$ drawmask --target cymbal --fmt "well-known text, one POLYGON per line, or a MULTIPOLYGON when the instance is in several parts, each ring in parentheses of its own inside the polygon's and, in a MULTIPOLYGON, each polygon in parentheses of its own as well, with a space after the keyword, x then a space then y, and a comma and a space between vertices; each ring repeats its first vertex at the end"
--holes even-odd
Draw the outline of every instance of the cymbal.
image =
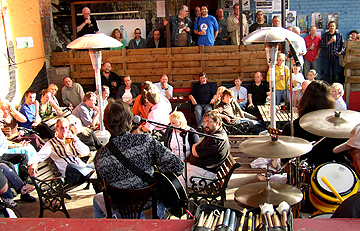
POLYGON ((305 140, 297 137, 283 136, 279 136, 277 141, 273 141, 270 136, 265 136, 263 137, 258 137, 249 139, 241 143, 239 146, 240 151, 244 153, 254 157, 275 158, 290 158, 302 155, 312 150, 312 144, 305 140))
POLYGON ((302 128, 310 133, 323 137, 336 138, 349 138, 351 130, 358 124, 360 123, 360 113, 355 111, 348 110, 322 109, 324 110, 319 110, 308 113, 301 117, 300 121, 300 125, 302 128), (335 112, 340 112, 339 116, 336 115, 335 112))
POLYGON ((303 197, 302 192, 298 189, 290 185, 273 182, 270 182, 270 189, 268 190, 266 189, 267 185, 267 182, 256 182, 258 183, 253 183, 245 185, 239 188, 234 194, 235 200, 245 205, 253 207, 257 207, 265 203, 269 203, 275 205, 279 205, 282 201, 286 201, 289 205, 293 205, 301 201, 303 197))

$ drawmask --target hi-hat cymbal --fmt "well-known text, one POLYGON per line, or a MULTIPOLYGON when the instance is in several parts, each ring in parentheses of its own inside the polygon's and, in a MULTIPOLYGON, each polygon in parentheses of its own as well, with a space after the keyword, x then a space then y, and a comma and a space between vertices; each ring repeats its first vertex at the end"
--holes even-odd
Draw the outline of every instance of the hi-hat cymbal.
POLYGON ((303 139, 297 137, 283 136, 279 136, 277 141, 276 139, 274 142, 270 136, 266 136, 262 137, 258 137, 249 139, 241 143, 239 146, 240 151, 244 153, 254 157, 275 158, 290 158, 302 155, 309 152, 313 147, 311 143, 303 139))
POLYGON ((336 138, 349 138, 351 130, 358 124, 360 123, 360 113, 355 111, 348 110, 322 109, 324 110, 319 110, 308 113, 301 117, 300 121, 300 125, 302 128, 310 133, 323 137, 336 138), (338 112, 341 114, 336 114, 338 112))
POLYGON ((279 205, 282 201, 286 201, 289 205, 293 205, 301 201, 303 197, 302 192, 298 189, 292 186, 284 184, 274 182, 270 182, 271 189, 266 189, 267 185, 267 182, 259 182, 255 183, 248 184, 239 188, 235 193, 235 200, 245 205, 253 207, 257 207, 265 203, 269 203, 275 205, 279 205))

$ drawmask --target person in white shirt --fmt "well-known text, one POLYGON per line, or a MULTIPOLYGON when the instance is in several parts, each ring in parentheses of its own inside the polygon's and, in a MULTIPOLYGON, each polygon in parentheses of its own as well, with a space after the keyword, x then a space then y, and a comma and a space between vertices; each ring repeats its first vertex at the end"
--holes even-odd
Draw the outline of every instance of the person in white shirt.
POLYGON ((90 151, 88 146, 81 142, 78 137, 72 134, 69 129, 69 121, 65 118, 61 118, 56 121, 56 125, 55 129, 56 133, 56 137, 52 138, 47 142, 38 153, 31 157, 28 163, 29 167, 28 172, 31 177, 35 176, 38 163, 43 161, 49 157, 54 161, 57 167, 61 173, 64 178, 65 176, 65 182, 69 184, 77 184, 81 182, 85 182, 91 175, 94 171, 94 164, 92 163, 87 165, 77 156, 82 155, 80 156, 88 155, 90 151))
POLYGON ((242 78, 239 76, 234 79, 234 82, 235 86, 229 89, 233 90, 234 94, 234 98, 241 108, 244 110, 246 109, 246 107, 248 100, 247 94, 247 90, 245 87, 241 86, 242 82, 242 78))
POLYGON ((168 83, 168 76, 165 74, 163 74, 160 79, 160 82, 156 83, 154 83, 155 85, 159 90, 161 95, 165 96, 167 99, 171 99, 173 95, 173 87, 169 84, 168 83))
MULTIPOLYGON (((294 100, 296 93, 298 90, 302 89, 302 84, 305 80, 305 79, 302 73, 300 73, 300 70, 301 68, 294 65, 292 68, 293 68, 292 79, 292 89, 293 97, 292 99, 294 100)), ((290 78, 288 84, 290 85, 290 78)))
POLYGON ((343 97, 344 93, 344 89, 342 84, 340 83, 336 83, 336 82, 331 85, 331 94, 333 98, 336 102, 335 110, 336 109, 342 109, 346 110, 347 108, 346 102, 344 101, 343 97))

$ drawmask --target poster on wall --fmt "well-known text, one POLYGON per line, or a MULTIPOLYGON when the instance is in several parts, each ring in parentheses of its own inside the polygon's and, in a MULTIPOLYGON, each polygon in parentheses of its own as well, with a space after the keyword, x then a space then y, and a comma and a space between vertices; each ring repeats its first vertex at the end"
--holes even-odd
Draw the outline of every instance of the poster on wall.
MULTIPOLYGON (((282 0, 273 0, 273 11, 277 12, 282 10, 280 9, 282 8, 281 5, 282 0)), ((287 0, 285 0, 285 9, 288 10, 289 10, 289 1, 287 0)))
POLYGON ((338 29, 339 21, 339 13, 326 13, 326 28, 327 26, 330 23, 328 22, 335 21, 336 25, 337 30, 338 29))
POLYGON ((232 11, 233 9, 233 0, 221 0, 221 8, 225 11, 232 11))
POLYGON ((314 26, 312 25, 316 26, 317 29, 323 29, 323 17, 322 13, 318 12, 314 12, 313 14, 312 12, 312 18, 311 25, 314 26))
POLYGON ((242 10, 250 10, 250 0, 242 0, 242 5, 243 3, 242 10))
POLYGON ((254 11, 248 10, 250 11, 243 11, 243 13, 246 17, 249 28, 251 24, 252 25, 254 22, 254 11))
POLYGON ((291 27, 295 27, 296 25, 296 16, 297 12, 295 11, 289 11, 286 13, 286 17, 285 19, 286 23, 286 27, 291 26, 291 27))
POLYGON ((165 0, 158 0, 156 1, 157 11, 157 17, 164 17, 166 16, 165 7, 165 0))
POLYGON ((297 15, 297 25, 300 29, 300 33, 308 33, 308 16, 306 15, 297 15))
POLYGON ((273 2, 271 1, 256 1, 256 12, 260 11, 259 10, 263 12, 264 13, 272 13, 273 11, 272 5, 273 7, 273 2))

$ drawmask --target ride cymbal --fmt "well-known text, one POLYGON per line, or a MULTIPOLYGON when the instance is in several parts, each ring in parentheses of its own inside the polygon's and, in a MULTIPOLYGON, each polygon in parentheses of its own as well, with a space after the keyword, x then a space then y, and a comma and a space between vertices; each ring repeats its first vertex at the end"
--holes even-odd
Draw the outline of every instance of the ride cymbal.
POLYGON ((275 205, 279 205, 282 201, 286 201, 289 205, 293 205, 301 201, 303 197, 302 192, 298 189, 290 185, 273 182, 270 182, 270 189, 266 189, 267 187, 267 182, 258 182, 254 183, 248 184, 239 188, 235 193, 235 200, 245 205, 253 207, 257 207, 265 203, 269 203, 275 205))
POLYGON ((300 121, 300 125, 302 128, 310 133, 323 137, 334 138, 349 138, 351 130, 358 124, 360 123, 360 113, 355 111, 348 110, 326 109, 322 109, 324 110, 319 110, 308 113, 301 117, 300 121))
POLYGON ((239 146, 240 151, 244 153, 254 157, 275 158, 290 158, 303 155, 309 152, 313 147, 311 143, 303 139, 297 137, 283 136, 279 136, 277 140, 272 138, 271 136, 265 136, 263 137, 258 137, 249 139, 241 143, 239 146))

